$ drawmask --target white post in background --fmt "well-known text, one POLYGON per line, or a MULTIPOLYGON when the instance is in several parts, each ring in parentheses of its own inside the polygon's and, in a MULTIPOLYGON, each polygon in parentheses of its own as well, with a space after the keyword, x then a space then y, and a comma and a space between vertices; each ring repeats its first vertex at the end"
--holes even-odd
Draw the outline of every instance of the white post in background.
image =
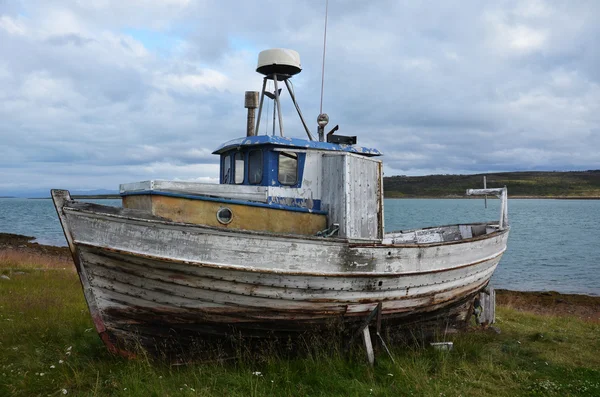
MULTIPOLYGON (((483 179, 483 183, 484 189, 487 189, 486 177, 484 174, 483 179)), ((486 210, 487 208, 487 195, 485 195, 484 200, 486 210)))
POLYGON ((496 196, 501 199, 500 211, 499 228, 502 230, 508 226, 508 218, 507 195, 507 190, 506 186, 502 188, 476 189, 467 189, 466 194, 469 195, 485 195, 492 194, 496 196))

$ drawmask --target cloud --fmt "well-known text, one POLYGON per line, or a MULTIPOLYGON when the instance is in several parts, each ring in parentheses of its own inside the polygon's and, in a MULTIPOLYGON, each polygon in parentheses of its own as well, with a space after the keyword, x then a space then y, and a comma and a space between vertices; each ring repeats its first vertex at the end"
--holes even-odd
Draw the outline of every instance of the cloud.
MULTIPOLYGON (((217 157, 210 154, 221 142, 241 136, 245 130, 244 90, 259 90, 262 79, 254 70, 259 50, 283 46, 300 52, 304 72, 293 78, 297 99, 313 131, 319 104, 324 3, 265 0, 259 3, 183 0, 122 2, 114 0, 0 2, 0 158, 0 194, 19 188, 116 188, 119 183, 156 178, 216 181, 218 173, 217 157)), ((600 169, 600 112, 600 48, 594 43, 600 32, 595 16, 600 13, 600 5, 592 1, 575 2, 533 0, 486 3, 471 0, 435 4, 330 0, 324 104, 332 125, 339 124, 341 134, 358 135, 359 144, 378 147, 385 153, 386 175, 538 169, 600 169)), ((303 138, 305 134, 288 97, 284 94, 283 107, 286 133, 303 138)))
POLYGON ((0 17, 0 29, 2 29, 10 35, 25 35, 26 31, 24 24, 17 20, 13 19, 5 15, 0 17))

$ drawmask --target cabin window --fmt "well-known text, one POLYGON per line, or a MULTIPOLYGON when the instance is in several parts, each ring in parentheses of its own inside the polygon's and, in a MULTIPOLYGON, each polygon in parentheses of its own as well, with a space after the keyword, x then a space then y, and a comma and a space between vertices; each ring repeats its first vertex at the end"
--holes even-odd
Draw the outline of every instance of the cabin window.
POLYGON ((250 184, 259 184, 262 182, 263 174, 263 167, 262 150, 251 150, 248 155, 248 176, 250 184))
POLYGON ((296 153, 288 152, 279 152, 279 160, 278 179, 281 184, 286 185, 295 185, 297 182, 298 156, 296 153))
POLYGON ((231 155, 227 155, 223 157, 222 174, 222 182, 223 184, 227 184, 231 183, 231 155))
POLYGON ((237 152, 234 157, 234 178, 235 184, 242 184, 244 181, 244 154, 241 152, 237 152))

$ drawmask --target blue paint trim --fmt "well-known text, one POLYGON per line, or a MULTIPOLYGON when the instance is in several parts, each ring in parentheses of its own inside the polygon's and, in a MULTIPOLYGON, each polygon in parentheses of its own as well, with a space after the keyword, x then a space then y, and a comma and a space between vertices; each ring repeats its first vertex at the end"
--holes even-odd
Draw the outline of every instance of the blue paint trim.
MULTIPOLYGON (((153 195, 173 197, 183 198, 195 200, 218 202, 226 204, 235 204, 274 209, 296 212, 311 213, 327 215, 327 211, 315 210, 310 210, 300 207, 287 206, 273 203, 269 204, 234 199, 218 198, 206 196, 176 193, 151 190, 153 191, 145 191, 125 193, 120 193, 121 197, 141 195, 153 195)), ((320 207, 320 201, 319 203, 319 209, 320 207)))
POLYGON ((354 153, 369 156, 379 156, 383 154, 377 149, 350 145, 337 144, 324 142, 312 141, 296 138, 282 137, 267 135, 261 135, 259 136, 245 137, 232 140, 223 144, 212 153, 215 154, 220 154, 232 149, 260 145, 271 145, 281 147, 289 147, 301 149, 308 149, 334 151, 338 151, 354 153))

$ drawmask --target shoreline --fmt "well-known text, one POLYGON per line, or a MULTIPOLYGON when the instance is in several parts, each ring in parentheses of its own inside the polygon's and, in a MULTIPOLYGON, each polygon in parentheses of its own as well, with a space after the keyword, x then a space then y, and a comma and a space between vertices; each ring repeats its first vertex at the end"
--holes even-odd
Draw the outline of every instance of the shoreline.
MULTIPOLYGON (((562 293, 554 291, 515 291, 500 288, 496 289, 498 305, 508 306, 517 310, 549 315, 571 315, 589 321, 600 322, 600 296, 596 295, 569 293, 562 293)), ((45 245, 34 242, 35 237, 4 233, 0 233, 0 271, 7 270, 24 265, 30 267, 35 264, 41 269, 69 269, 75 272, 71 254, 68 247, 62 247, 45 245)))
MULTIPOLYGON (((526 196, 510 195, 509 193, 508 200, 534 200, 538 199, 543 200, 600 200, 600 196, 526 196)), ((391 197, 384 197, 384 199, 458 199, 475 200, 479 200, 483 199, 483 196, 461 196, 457 195, 455 196, 413 196, 391 197)), ((497 199, 497 197, 491 195, 486 198, 493 200, 497 199)))
MULTIPOLYGON (((511 200, 561 200, 600 200, 600 196, 545 196, 523 195, 510 195, 507 197, 511 200)), ((478 199, 482 199, 482 196, 467 196, 457 195, 435 196, 385 196, 384 192, 384 199, 466 199, 471 200, 478 199)), ((114 200, 123 198, 119 195, 93 196, 74 195, 72 198, 78 200, 114 200)), ((1 199, 15 199, 38 200, 51 200, 51 197, 14 197, 5 196, 0 198, 1 199)), ((487 199, 497 199, 497 196, 489 195, 487 199)))

